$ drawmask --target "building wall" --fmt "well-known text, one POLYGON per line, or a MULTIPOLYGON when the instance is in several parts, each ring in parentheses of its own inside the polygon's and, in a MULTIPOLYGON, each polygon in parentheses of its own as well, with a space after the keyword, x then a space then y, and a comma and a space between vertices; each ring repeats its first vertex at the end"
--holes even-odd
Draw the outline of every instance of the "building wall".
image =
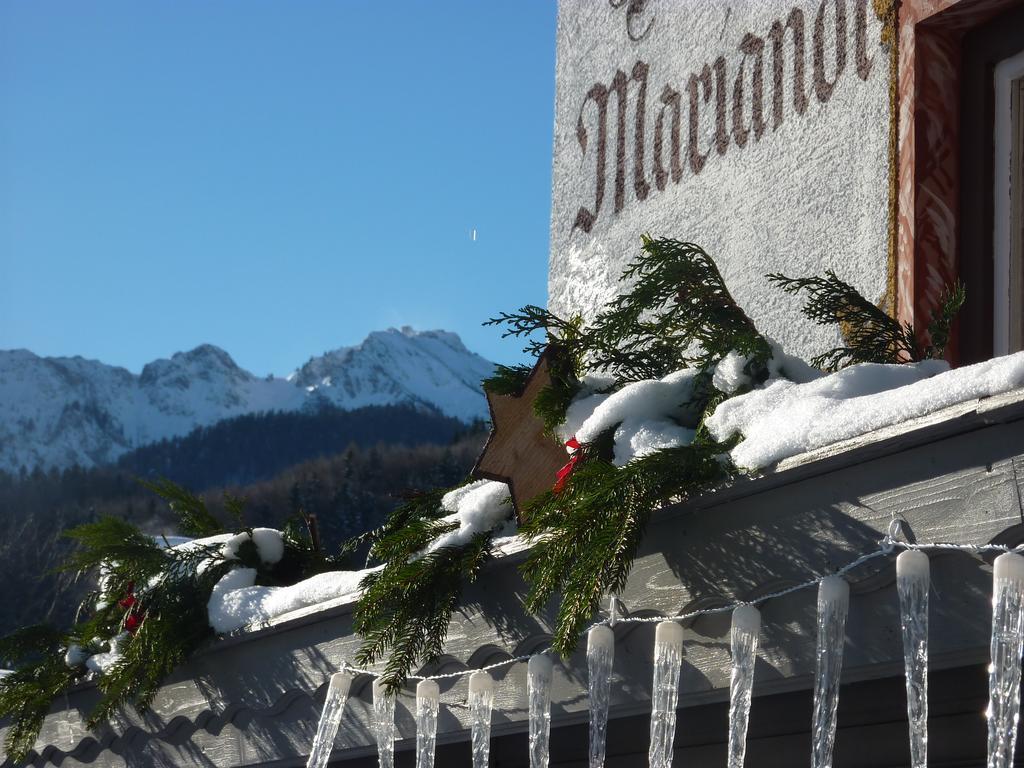
POLYGON ((712 0, 560 0, 558 21, 549 304, 556 313, 592 315, 623 287, 618 276, 639 250, 641 233, 698 242, 716 259, 735 297, 766 332, 792 352, 807 355, 820 351, 835 338, 831 329, 812 328, 799 317, 799 301, 767 286, 763 274, 775 271, 803 275, 833 268, 872 300, 883 301, 889 283, 889 56, 881 41, 882 25, 866 0, 763 0, 728 3, 712 0))

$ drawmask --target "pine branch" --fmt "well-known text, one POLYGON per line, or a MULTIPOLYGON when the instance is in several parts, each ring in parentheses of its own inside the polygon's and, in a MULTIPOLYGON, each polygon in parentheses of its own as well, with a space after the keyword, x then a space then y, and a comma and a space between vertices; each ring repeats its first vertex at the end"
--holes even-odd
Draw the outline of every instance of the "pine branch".
POLYGON ((941 296, 939 305, 932 317, 928 326, 930 342, 926 349, 925 354, 927 358, 942 359, 950 338, 952 325, 966 298, 966 292, 963 283, 958 280, 946 288, 941 296))
POLYGON ((81 672, 68 668, 60 655, 46 651, 37 661, 22 667, 0 679, 0 714, 10 716, 11 720, 4 743, 7 758, 13 763, 23 762, 34 746, 40 730, 54 699, 81 679, 81 672))
POLYGON ((865 298, 852 286, 838 278, 834 271, 827 270, 825 277, 792 278, 776 273, 767 275, 767 279, 787 292, 795 294, 805 292, 808 298, 801 312, 820 325, 839 324, 847 345, 834 348, 814 358, 812 364, 825 370, 834 371, 852 364, 864 362, 897 364, 923 359, 910 325, 902 325, 865 298))
POLYGON ((521 393, 525 387, 531 370, 530 366, 522 365, 508 366, 497 364, 493 375, 482 381, 482 386, 485 391, 496 395, 515 396, 521 393))
POLYGON ((632 288, 609 303, 584 336, 590 346, 589 369, 610 370, 625 381, 662 377, 687 365, 708 369, 733 349, 764 368, 771 355, 770 346, 730 294, 714 261, 697 245, 665 238, 654 239, 644 236, 643 255, 628 266, 622 277, 623 281, 633 281, 632 288))
POLYGON ((373 534, 370 556, 385 564, 383 569, 368 574, 361 583, 362 593, 354 615, 354 627, 363 640, 357 658, 359 664, 371 664, 388 656, 382 680, 391 692, 398 689, 417 660, 430 660, 440 655, 452 613, 459 603, 463 586, 475 580, 481 566, 491 555, 491 533, 477 534, 467 545, 445 547, 423 554, 429 544, 440 536, 458 528, 458 523, 439 519, 449 513, 441 507, 444 489, 415 496, 395 511, 384 526, 373 534))
POLYGON ((391 694, 398 690, 417 661, 431 662, 441 654, 452 614, 459 603, 464 586, 475 581, 481 567, 492 554, 490 533, 476 535, 467 546, 442 548, 415 559, 393 559, 380 571, 368 574, 361 584, 363 591, 354 615, 355 630, 364 639, 356 658, 358 664, 371 664, 388 655, 381 680, 391 694))
POLYGON ((110 718, 120 706, 130 702, 143 712, 166 677, 214 637, 207 614, 207 605, 213 586, 233 565, 223 560, 203 569, 170 569, 164 573, 160 588, 142 595, 143 614, 139 627, 127 640, 121 660, 97 680, 103 695, 89 715, 88 724, 90 728, 110 718))
MULTIPOLYGON (((210 513, 203 500, 186 489, 165 478, 153 482, 140 480, 140 484, 167 501, 171 510, 177 515, 181 532, 187 536, 206 537, 226 532, 223 525, 210 513)), ((241 510, 237 500, 226 495, 225 500, 230 503, 229 512, 237 513, 240 521, 241 510)))
POLYGON ((119 563, 118 570, 126 581, 141 580, 159 571, 166 563, 168 550, 159 547, 153 538, 143 533, 131 523, 107 515, 96 522, 82 525, 65 531, 64 535, 75 540, 79 546, 58 570, 65 571, 84 571, 95 568, 106 569, 112 563, 119 563))
POLYGON ((394 535, 403 535, 402 530, 411 525, 421 525, 427 521, 435 520, 444 514, 441 508, 441 499, 447 491, 443 489, 434 489, 429 491, 413 493, 390 514, 384 525, 348 540, 342 544, 341 550, 343 554, 350 554, 365 545, 370 544, 369 559, 385 560, 390 548, 389 541, 394 535))
POLYGON ((592 618, 603 595, 623 589, 652 510, 666 503, 698 492, 725 478, 727 472, 716 457, 722 446, 711 443, 660 451, 619 468, 596 458, 578 466, 562 494, 547 493, 532 502, 519 532, 533 542, 533 549, 521 569, 530 586, 525 605, 530 612, 540 612, 556 593, 561 593, 553 646, 563 657, 572 652, 583 629, 592 618))
POLYGON ((20 628, 0 639, 0 663, 11 666, 21 665, 37 658, 57 651, 63 641, 63 634, 55 628, 47 624, 38 624, 20 628))

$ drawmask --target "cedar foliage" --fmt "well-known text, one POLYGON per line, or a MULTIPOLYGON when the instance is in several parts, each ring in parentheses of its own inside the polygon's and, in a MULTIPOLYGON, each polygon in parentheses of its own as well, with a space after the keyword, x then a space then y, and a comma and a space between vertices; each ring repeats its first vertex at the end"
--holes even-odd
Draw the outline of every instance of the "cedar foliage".
POLYGON ((611 371, 623 382, 662 377, 685 366, 707 370, 732 350, 763 364, 772 356, 769 344, 731 295, 713 259, 696 244, 665 238, 654 239, 642 237, 643 255, 629 265, 622 276, 623 281, 632 284, 631 288, 613 300, 597 318, 588 335, 593 351, 593 360, 588 366, 591 370, 611 371))
MULTIPOLYGON (((693 425, 700 433, 692 446, 664 450, 617 468, 610 462, 610 446, 590 445, 562 493, 547 493, 532 502, 520 531, 535 545, 522 570, 530 586, 526 608, 538 612, 556 593, 561 596, 553 648, 566 655, 574 649, 584 625, 591 619, 602 594, 622 590, 647 523, 654 509, 674 499, 684 498, 728 477, 729 472, 716 457, 728 448, 713 441, 702 428, 703 416, 693 425)), ((747 358, 746 371, 755 382, 767 379, 771 345, 731 296, 713 259, 697 245, 676 240, 643 238, 643 254, 627 267, 621 279, 632 287, 608 304, 590 327, 575 326, 569 343, 577 377, 589 372, 615 372, 618 386, 633 381, 659 378, 688 366, 697 370, 691 394, 691 409, 706 415, 723 397, 711 384, 712 368, 732 350, 747 358)), ((536 307, 518 314, 508 312, 497 319, 511 324, 516 336, 528 328, 539 330, 536 307)), ((546 421, 561 424, 572 396, 553 403, 554 397, 542 404, 546 421)), ((570 380, 562 392, 575 394, 576 381, 570 380)), ((561 349, 564 340, 556 336, 550 341, 561 349)), ((566 327, 553 321, 548 327, 566 327)))
POLYGON ((354 627, 363 640, 356 658, 358 664, 372 664, 387 656, 381 680, 389 692, 396 693, 417 661, 433 662, 441 653, 451 617, 460 600, 464 586, 476 580, 482 566, 492 557, 492 533, 477 534, 466 546, 447 546, 422 554, 434 539, 457 528, 459 524, 439 520, 447 513, 442 507, 443 489, 414 496, 395 511, 383 527, 366 535, 371 542, 369 560, 385 563, 381 570, 368 574, 360 584, 363 591, 354 615, 354 627))
MULTIPOLYGON (((233 567, 239 566, 256 569, 256 584, 273 585, 294 583, 322 571, 342 568, 345 558, 320 551, 314 538, 293 526, 286 528, 283 557, 275 564, 264 563, 251 539, 240 544, 236 558, 228 557, 221 545, 196 543, 187 547, 170 548, 130 523, 114 517, 104 517, 65 532, 78 545, 62 567, 66 571, 100 573, 99 587, 84 599, 76 624, 65 633, 48 626, 27 627, 0 641, 0 655, 18 665, 16 672, 0 679, 0 714, 12 717, 14 722, 5 744, 8 754, 16 760, 23 759, 32 745, 53 698, 87 675, 87 667, 64 660, 64 651, 79 647, 89 655, 117 651, 117 655, 96 679, 102 695, 87 718, 90 728, 107 719, 121 706, 130 703, 144 710, 166 676, 214 637, 206 611, 213 585, 233 567)), ((148 486, 167 502, 180 530, 203 537, 229 532, 249 532, 242 522, 243 501, 227 495, 224 502, 237 525, 227 530, 212 513, 203 499, 164 479, 148 486)))
POLYGON ((965 299, 964 286, 958 282, 944 292, 939 307, 928 325, 931 343, 923 348, 919 345, 914 328, 891 317, 860 294, 849 284, 839 278, 834 271, 828 269, 823 277, 790 278, 778 273, 768 274, 767 279, 785 291, 794 294, 805 293, 807 298, 801 313, 819 324, 839 324, 846 345, 833 348, 812 359, 812 364, 824 370, 835 371, 852 364, 865 362, 895 364, 920 361, 929 358, 941 358, 949 339, 952 324, 965 299))
POLYGON ((521 570, 530 586, 525 607, 536 614, 557 594, 561 595, 552 647, 564 656, 574 651, 580 635, 593 616, 603 595, 620 592, 624 587, 638 547, 651 514, 656 508, 725 479, 729 474, 716 457, 721 447, 711 443, 663 450, 619 468, 598 457, 580 465, 562 493, 546 493, 532 502, 520 531, 534 544, 521 570))

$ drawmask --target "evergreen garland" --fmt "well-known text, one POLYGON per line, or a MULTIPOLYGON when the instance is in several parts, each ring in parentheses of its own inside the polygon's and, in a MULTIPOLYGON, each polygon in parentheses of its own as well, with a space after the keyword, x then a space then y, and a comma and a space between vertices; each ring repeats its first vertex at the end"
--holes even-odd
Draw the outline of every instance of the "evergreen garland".
MULTIPOLYGON (((643 237, 643 254, 627 267, 621 279, 632 287, 610 302, 588 328, 576 318, 568 322, 533 305, 490 320, 510 326, 505 335, 520 336, 546 330, 548 343, 567 350, 575 367, 558 386, 561 398, 539 396, 534 407, 551 431, 565 420, 565 412, 586 372, 613 372, 617 381, 610 391, 632 381, 659 378, 686 367, 697 370, 690 407, 702 413, 692 445, 660 451, 618 468, 610 463, 610 448, 596 444, 582 447, 581 462, 562 491, 547 493, 532 502, 520 530, 534 545, 522 571, 530 587, 525 607, 535 613, 557 594, 561 597, 553 646, 561 654, 570 654, 604 594, 622 590, 649 517, 657 507, 700 493, 738 472, 726 458, 730 447, 713 441, 703 422, 723 400, 749 390, 749 386, 727 394, 712 386, 712 370, 730 352, 745 359, 743 371, 755 385, 767 379, 773 347, 734 300, 712 258, 695 243, 643 237)), ((789 293, 809 292, 803 313, 820 324, 838 324, 846 343, 817 356, 813 364, 831 371, 858 362, 902 363, 942 355, 952 322, 965 297, 960 284, 947 291, 929 330, 933 344, 920 351, 912 327, 902 326, 864 298, 829 270, 824 277, 792 279, 776 274, 767 278, 789 293)), ((546 345, 533 343, 526 349, 539 355, 546 345)))
POLYGON ((621 382, 658 378, 685 367, 707 370, 732 350, 763 367, 771 356, 770 345, 732 297, 715 263, 705 251, 695 244, 664 238, 656 240, 646 236, 642 240, 643 254, 626 268, 621 280, 632 284, 632 288, 614 299, 597 318, 587 337, 591 341, 592 361, 587 368, 598 371, 612 371, 621 382))
MULTIPOLYGON (((227 559, 221 544, 196 543, 185 547, 170 547, 118 518, 106 517, 65 532, 79 545, 62 569, 99 574, 99 588, 86 597, 79 614, 82 618, 67 632, 43 625, 24 628, 0 640, 0 659, 17 669, 0 680, 0 715, 13 718, 4 746, 13 761, 25 759, 55 698, 90 674, 83 661, 91 655, 117 652, 105 669, 94 675, 102 695, 87 718, 89 728, 107 720, 118 708, 130 703, 143 711, 167 675, 215 637, 206 610, 214 584, 230 569, 239 566, 257 569, 257 584, 272 585, 291 584, 325 570, 339 569, 344 561, 318 551, 308 530, 304 532, 294 519, 284 527, 284 557, 273 565, 263 563, 251 538, 238 547, 237 559, 227 559)), ((230 532, 211 514, 202 499, 166 480, 146 485, 167 501, 176 516, 179 530, 189 535, 206 537, 224 533, 252 531, 242 527, 243 500, 226 496, 224 505, 237 525, 230 532)))
MULTIPOLYGON (((660 451, 617 468, 611 462, 610 433, 584 449, 581 462, 563 491, 544 494, 531 504, 520 530, 534 545, 522 571, 530 587, 525 607, 538 612, 557 592, 561 595, 553 647, 563 655, 573 651, 584 626, 592 617, 602 595, 622 590, 649 518, 656 508, 702 491, 728 477, 731 469, 717 458, 729 449, 708 437, 701 417, 693 445, 660 451)), ((746 371, 756 383, 767 379, 771 346, 731 296, 715 263, 699 246, 678 240, 643 238, 643 255, 628 266, 622 278, 633 286, 610 303, 589 328, 576 323, 568 346, 574 349, 577 378, 589 372, 614 371, 618 386, 637 380, 659 378, 685 367, 697 368, 690 408, 706 415, 726 396, 711 385, 712 368, 727 354, 734 351, 746 358, 746 371)), ((518 335, 537 314, 534 307, 528 313, 502 315, 518 335)), ((545 417, 562 424, 571 396, 545 417)), ((560 348, 567 342, 556 336, 550 341, 560 348)))
POLYGON ((964 286, 958 282, 944 292, 937 310, 928 326, 931 344, 921 349, 913 326, 898 321, 867 300, 850 285, 839 278, 833 270, 827 270, 824 277, 790 278, 778 273, 768 274, 767 279, 789 293, 807 292, 807 300, 802 313, 819 324, 839 324, 847 345, 834 348, 812 359, 812 364, 824 370, 835 371, 852 364, 864 362, 897 364, 942 357, 949 339, 952 323, 965 299, 964 286))
POLYGON ((562 493, 546 493, 532 503, 520 531, 534 545, 521 570, 530 586, 525 605, 529 612, 539 613, 557 593, 560 597, 552 647, 566 657, 574 650, 585 626, 592 620, 601 596, 623 590, 648 520, 657 507, 707 488, 729 476, 726 468, 717 458, 721 447, 710 443, 663 450, 618 468, 600 457, 582 463, 562 493))
POLYGON ((79 680, 81 675, 64 663, 64 634, 55 628, 45 625, 36 625, 20 629, 0 640, 0 657, 17 668, 0 680, 0 713, 13 717, 4 745, 6 753, 14 761, 21 761, 33 746, 44 719, 56 698, 79 680))
POLYGON ((438 537, 457 528, 457 524, 438 519, 447 513, 441 507, 445 491, 436 490, 415 496, 397 509, 382 528, 367 535, 371 542, 370 559, 385 563, 383 568, 367 575, 361 583, 362 593, 354 614, 354 625, 363 642, 356 658, 358 664, 371 664, 387 656, 381 680, 389 692, 396 692, 417 660, 432 661, 441 654, 451 616, 459 603, 463 587, 475 580, 483 564, 492 556, 492 534, 478 534, 465 546, 442 547, 424 554, 429 544, 438 537))
MULTIPOLYGON (((733 444, 714 441, 703 424, 719 403, 765 381, 773 369, 773 346, 734 300, 711 256, 691 242, 643 237, 641 256, 629 265, 622 277, 630 286, 587 326, 580 316, 563 318, 533 304, 487 321, 506 328, 504 335, 526 338, 529 353, 549 355, 551 382, 533 403, 548 432, 555 435, 589 373, 614 375, 605 392, 688 368, 694 370, 687 408, 696 434, 690 445, 660 450, 619 467, 612 464, 613 428, 581 448, 565 484, 530 502, 520 531, 533 545, 521 569, 529 585, 525 608, 535 613, 560 595, 553 647, 562 654, 570 654, 603 595, 623 590, 650 515, 660 506, 682 500, 720 484, 738 471, 727 459, 733 444), (729 393, 716 389, 715 368, 729 354, 739 356, 749 384, 729 393)), ((363 642, 356 660, 360 665, 386 660, 381 680, 394 693, 417 662, 438 657, 465 585, 474 581, 493 554, 492 532, 477 534, 468 543, 429 550, 432 543, 459 525, 444 518, 443 489, 410 497, 376 530, 348 542, 337 557, 320 550, 314 519, 299 514, 284 528, 285 556, 271 567, 261 562, 252 540, 238 548, 238 559, 228 559, 219 545, 167 548, 127 523, 109 517, 68 532, 80 544, 67 569, 101 571, 101 589, 83 605, 85 618, 65 633, 46 626, 28 627, 0 640, 0 659, 16 665, 17 671, 0 680, 0 713, 15 719, 5 747, 15 761, 27 755, 54 698, 88 674, 71 656, 76 646, 94 654, 116 645, 118 658, 96 678, 103 695, 88 721, 92 726, 129 701, 144 708, 166 675, 214 636, 206 611, 211 589, 228 570, 239 565, 257 569, 259 584, 291 584, 316 573, 341 567, 347 554, 368 547, 370 561, 382 566, 365 577, 353 619, 363 642)), ((965 293, 959 284, 949 289, 927 329, 929 344, 921 347, 913 328, 896 322, 829 270, 824 276, 793 279, 777 273, 767 278, 786 292, 807 295, 803 313, 815 322, 840 325, 845 343, 816 357, 813 364, 832 371, 857 362, 909 362, 942 355, 965 293)), ((163 480, 149 487, 169 502, 183 533, 203 538, 226 531, 200 498, 163 480)), ((501 365, 483 385, 491 394, 514 395, 523 391, 530 367, 501 365)), ((242 501, 228 497, 224 505, 237 530, 245 531, 242 501)))

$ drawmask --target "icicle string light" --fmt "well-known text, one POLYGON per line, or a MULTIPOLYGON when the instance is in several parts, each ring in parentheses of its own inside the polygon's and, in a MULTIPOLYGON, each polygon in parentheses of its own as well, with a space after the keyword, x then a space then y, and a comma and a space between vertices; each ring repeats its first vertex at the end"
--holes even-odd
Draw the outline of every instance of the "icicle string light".
POLYGON ((416 690, 416 764, 417 768, 433 768, 435 756, 437 722, 440 705, 438 684, 432 680, 424 680, 419 683, 416 690))
POLYGON ((995 559, 993 570, 993 603, 991 645, 991 664, 989 670, 990 699, 987 712, 988 722, 988 768, 1009 768, 1013 765, 1020 709, 1021 658, 1024 647, 1024 557, 1014 553, 1005 553, 995 559))
POLYGON ((528 685, 529 746, 531 768, 547 768, 549 760, 550 716, 551 689, 553 672, 553 663, 547 655, 537 654, 530 658, 527 671, 528 685))
POLYGON ((614 634, 611 628, 606 626, 595 626, 589 630, 587 644, 588 686, 590 717, 589 746, 589 768, 603 768, 605 762, 607 729, 610 700, 611 677, 614 658, 614 634))
POLYGON ((832 576, 820 581, 817 604, 817 633, 816 666, 814 685, 812 731, 812 768, 831 768, 836 728, 836 718, 840 687, 840 678, 845 637, 845 628, 849 602, 849 584, 839 576, 832 576))
POLYGON ((899 555, 896 562, 897 583, 901 620, 901 629, 904 651, 909 736, 912 768, 927 768, 927 736, 928 606, 930 569, 928 556, 923 551, 908 550, 899 555))
POLYGON ((746 738, 754 679, 758 640, 761 620, 760 613, 753 605, 744 605, 733 610, 730 641, 732 660, 730 688, 728 768, 743 768, 745 758, 746 738))
POLYGON ((657 625, 654 649, 654 668, 651 697, 652 705, 650 728, 649 768, 671 768, 674 737, 676 726, 676 714, 683 645, 683 631, 681 626, 673 621, 662 621, 657 625))
POLYGON ((473 768, 488 768, 489 760, 490 729, 494 690, 494 681, 487 672, 477 672, 470 676, 468 684, 468 704, 471 720, 471 740, 473 768))
POLYGON ((374 719, 374 727, 379 759, 379 768, 394 768, 394 745, 396 732, 395 717, 395 697, 389 695, 379 679, 375 679, 372 688, 374 719))
MULTIPOLYGON (((843 590, 848 605, 848 585, 839 577, 876 558, 888 556, 898 549, 904 550, 897 559, 897 582, 901 603, 901 623, 906 647, 913 651, 906 656, 912 766, 926 766, 927 668, 927 550, 963 551, 975 554, 999 552, 994 571, 993 604, 992 664, 990 668, 989 743, 989 768, 1012 766, 1020 704, 1021 656, 1024 642, 1024 548, 993 544, 931 543, 909 543, 895 539, 892 528, 875 551, 860 556, 830 576, 815 578, 752 600, 665 617, 620 616, 613 601, 608 618, 594 623, 589 630, 606 629, 617 623, 658 623, 664 626, 674 625, 681 641, 683 629, 675 622, 746 608, 748 620, 757 612, 754 605, 812 587, 819 588, 819 600, 826 581, 832 585, 825 591, 843 590), (916 616, 917 626, 911 627, 907 616, 916 616), (911 591, 910 582, 915 579, 917 593, 911 591)), ((528 677, 538 695, 530 703, 547 703, 536 723, 546 725, 537 735, 539 761, 530 764, 539 768, 547 765, 547 742, 550 725, 550 687, 552 664, 545 648, 537 654, 517 656, 484 667, 430 676, 409 676, 421 682, 417 689, 417 726, 420 720, 420 694, 425 684, 433 685, 433 729, 429 734, 429 757, 422 765, 432 767, 439 694, 435 680, 459 678, 502 668, 518 663, 529 662, 528 677)), ((374 712, 381 768, 393 767, 394 723, 394 698, 385 696, 377 681, 378 672, 343 664, 343 672, 334 675, 341 681, 359 673, 374 677, 374 712)), ((831 746, 828 737, 819 744, 818 735, 834 727, 835 710, 821 704, 816 694, 814 766, 831 765, 831 746)), ((741 767, 743 758, 737 721, 744 699, 738 696, 731 683, 729 768, 741 767)), ((839 652, 823 662, 819 646, 819 663, 836 670, 835 682, 841 666, 841 642, 835 644, 839 652)), ((752 658, 756 658, 756 632, 751 632, 750 645, 752 658)), ((827 687, 819 671, 815 684, 816 690, 827 687)), ((531 716, 531 760, 533 756, 535 724, 531 716)), ((737 656, 737 643, 733 638, 733 657, 737 656)))
POLYGON ((307 768, 323 768, 328 764, 352 682, 352 675, 346 672, 337 672, 331 677, 323 710, 307 763, 307 768))

